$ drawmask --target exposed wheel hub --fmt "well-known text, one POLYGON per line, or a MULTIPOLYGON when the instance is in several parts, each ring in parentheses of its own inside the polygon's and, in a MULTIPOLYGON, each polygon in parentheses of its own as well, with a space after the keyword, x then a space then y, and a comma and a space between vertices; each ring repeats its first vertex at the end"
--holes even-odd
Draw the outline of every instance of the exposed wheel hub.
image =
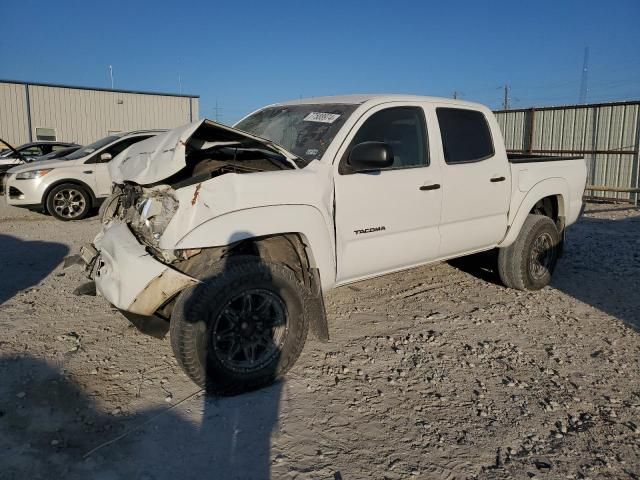
POLYGON ((549 272, 551 266, 555 255, 555 249, 551 235, 545 232, 539 235, 533 243, 529 260, 529 269, 531 274, 534 278, 539 279, 549 272))
POLYGON ((268 290, 258 289, 244 291, 229 301, 221 310, 214 323, 212 334, 212 351, 221 363, 231 370, 246 372, 257 370, 269 363, 279 352, 284 342, 287 331, 287 318, 285 305, 278 295, 268 290))

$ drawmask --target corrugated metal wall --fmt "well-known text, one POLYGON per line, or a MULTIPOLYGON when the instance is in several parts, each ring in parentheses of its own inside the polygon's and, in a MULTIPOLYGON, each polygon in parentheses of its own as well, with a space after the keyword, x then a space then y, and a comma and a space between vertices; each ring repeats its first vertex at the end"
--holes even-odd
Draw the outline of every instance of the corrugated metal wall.
MULTIPOLYGON (((584 155, 588 163, 588 184, 592 185, 626 189, 638 188, 639 175, 640 129, 640 102, 618 102, 609 104, 600 104, 519 110, 497 111, 496 115, 504 136, 507 149, 514 151, 557 155, 578 154, 584 155)), ((595 190, 591 192, 594 196, 637 201, 638 194, 626 192, 605 192, 595 190)))
POLYGON ((0 83, 0 137, 15 146, 28 142, 28 125, 26 101, 26 86, 20 84, 0 83))
POLYGON ((173 128, 198 119, 198 98, 194 97, 86 89, 60 86, 38 85, 34 84, 0 83, 0 137, 15 145, 29 141, 28 111, 26 97, 28 92, 31 120, 31 137, 35 142, 37 128, 50 128, 55 129, 57 140, 88 144, 109 134, 110 132, 160 128, 173 128))

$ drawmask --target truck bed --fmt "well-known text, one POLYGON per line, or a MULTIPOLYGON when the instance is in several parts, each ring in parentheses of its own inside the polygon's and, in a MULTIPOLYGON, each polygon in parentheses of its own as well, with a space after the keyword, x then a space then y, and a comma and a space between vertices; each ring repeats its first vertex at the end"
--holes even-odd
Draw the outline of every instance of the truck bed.
POLYGON ((524 153, 517 153, 507 152, 507 158, 510 163, 520 163, 543 162, 548 162, 570 160, 581 160, 585 157, 579 156, 560 156, 540 155, 524 153))

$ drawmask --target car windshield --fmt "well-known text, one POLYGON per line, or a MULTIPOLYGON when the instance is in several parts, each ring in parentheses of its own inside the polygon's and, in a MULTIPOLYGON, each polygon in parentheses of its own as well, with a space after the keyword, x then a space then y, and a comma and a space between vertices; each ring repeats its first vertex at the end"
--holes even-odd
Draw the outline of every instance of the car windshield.
POLYGON ((66 159, 66 157, 78 149, 77 147, 70 147, 66 148, 55 150, 47 154, 37 158, 37 160, 42 160, 57 159, 61 160, 66 159))
POLYGON ((321 158, 329 145, 339 130, 358 105, 344 104, 311 104, 307 105, 291 105, 265 108, 240 121, 235 127, 239 129, 266 139, 276 143, 295 155, 308 162, 312 160, 321 158))
POLYGON ((66 160, 73 160, 82 158, 95 152, 96 151, 120 138, 119 136, 112 135, 103 138, 78 150, 63 158, 66 160))

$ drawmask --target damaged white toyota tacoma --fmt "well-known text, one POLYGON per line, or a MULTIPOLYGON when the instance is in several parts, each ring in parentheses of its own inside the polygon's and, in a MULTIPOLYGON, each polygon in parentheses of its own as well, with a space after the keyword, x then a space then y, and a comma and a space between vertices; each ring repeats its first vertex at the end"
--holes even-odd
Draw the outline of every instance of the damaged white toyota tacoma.
POLYGON ((80 252, 98 292, 142 329, 161 336, 170 330, 171 345, 181 366, 194 382, 214 393, 230 394, 265 386, 292 367, 303 347, 309 327, 321 341, 329 338, 322 293, 338 286, 433 262, 496 249, 495 268, 504 284, 515 289, 539 289, 548 285, 561 249, 564 229, 580 217, 587 168, 582 158, 507 155, 497 122, 489 108, 476 104, 440 98, 391 95, 308 98, 269 106, 247 116, 232 128, 205 120, 169 131, 131 146, 109 164, 115 190, 102 209, 102 232, 80 252))

